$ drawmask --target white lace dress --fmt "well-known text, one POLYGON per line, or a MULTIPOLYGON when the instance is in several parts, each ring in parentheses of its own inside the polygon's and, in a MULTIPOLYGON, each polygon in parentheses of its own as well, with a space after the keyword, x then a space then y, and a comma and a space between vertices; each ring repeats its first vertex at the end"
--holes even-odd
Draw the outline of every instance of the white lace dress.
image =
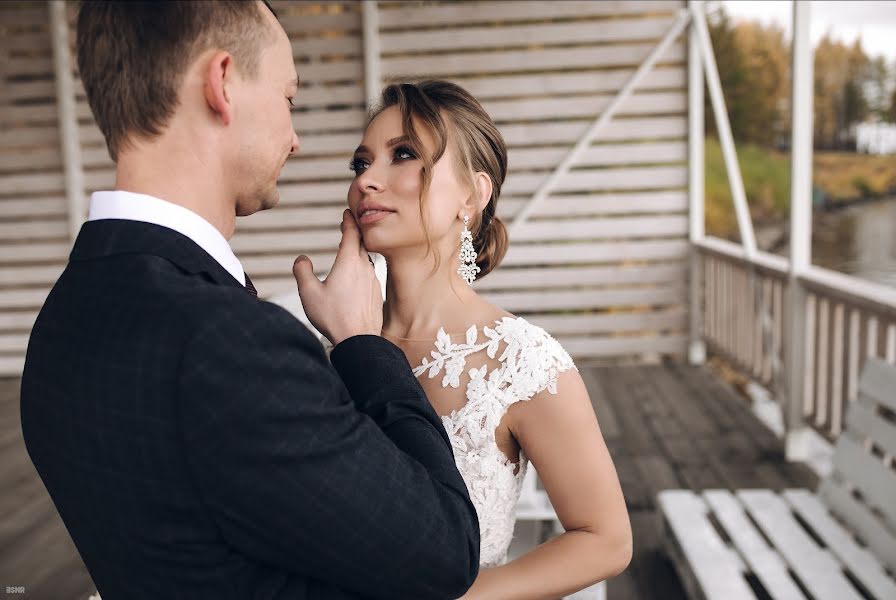
MULTIPOLYGON (((455 343, 441 328, 433 351, 414 370, 415 376, 427 375, 430 380, 442 374, 441 387, 460 390, 461 380, 465 381, 465 403, 441 418, 451 441, 456 462, 478 514, 480 529, 480 563, 483 568, 505 563, 514 528, 515 511, 528 461, 521 451, 518 464, 509 459, 498 446, 496 429, 510 406, 517 402, 528 400, 544 390, 556 395, 558 374, 576 367, 571 358, 558 342, 545 331, 521 318, 506 317, 496 321, 494 328, 483 326, 481 337, 476 326, 469 327, 462 343, 455 343)), ((434 392, 433 385, 423 380, 423 386, 434 392)))

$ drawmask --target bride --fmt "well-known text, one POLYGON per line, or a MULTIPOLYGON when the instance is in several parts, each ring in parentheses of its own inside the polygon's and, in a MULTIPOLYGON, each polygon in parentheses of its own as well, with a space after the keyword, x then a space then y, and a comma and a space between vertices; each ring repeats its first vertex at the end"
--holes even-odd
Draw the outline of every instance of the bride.
POLYGON ((359 226, 367 250, 384 255, 388 268, 382 335, 402 349, 450 436, 457 464, 479 515, 482 570, 464 599, 559 598, 616 575, 628 565, 632 550, 631 530, 622 492, 581 376, 562 346, 541 328, 494 305, 477 294, 470 284, 496 267, 507 249, 507 232, 495 211, 508 164, 504 141, 488 114, 468 92, 453 83, 434 80, 386 86, 349 166, 356 173, 348 194, 348 205, 359 226), (514 527, 515 507, 529 460, 535 467, 566 532, 508 563, 507 554, 514 527))

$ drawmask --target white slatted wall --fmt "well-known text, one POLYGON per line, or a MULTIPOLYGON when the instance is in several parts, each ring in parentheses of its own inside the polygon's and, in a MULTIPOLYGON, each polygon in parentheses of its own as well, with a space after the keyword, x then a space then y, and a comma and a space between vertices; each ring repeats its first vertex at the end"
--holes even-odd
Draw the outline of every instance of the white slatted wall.
MULTIPOLYGON (((685 331, 687 226, 687 150, 686 45, 679 39, 555 191, 511 239, 511 246, 501 267, 475 285, 495 303, 548 329, 576 358, 685 352, 685 331)), ((432 76, 454 80, 478 97, 500 127, 509 147, 509 173, 499 203, 499 215, 508 223, 564 157, 671 26, 681 2, 545 2, 511 1, 503 2, 473 2, 379 3, 383 77, 432 76)))
POLYGON ((21 373, 29 332, 52 284, 62 271, 70 248, 67 211, 57 111, 52 48, 47 4, 34 2, 0 3, 0 157, 0 373, 21 373))
MULTIPOLYGON (((514 236, 503 266, 475 285, 499 305, 548 328, 576 358, 656 355, 685 352, 687 291, 686 47, 682 39, 675 43, 567 177, 514 236)), ((498 210, 508 224, 670 27, 681 2, 602 2, 589 1, 383 2, 379 3, 381 66, 384 79, 429 75, 457 81, 478 97, 497 122, 510 147, 510 169, 498 210)), ((290 270, 295 255, 307 253, 322 273, 331 264, 339 238, 338 225, 351 175, 347 165, 365 118, 362 19, 360 2, 273 2, 293 43, 298 72, 303 82, 293 119, 301 141, 300 157, 289 160, 281 178, 281 204, 276 209, 241 219, 231 245, 265 297, 296 289, 290 270)), ((48 290, 61 271, 70 247, 56 111, 48 11, 44 3, 1 5, 0 167, 0 372, 20 373, 29 328, 48 290)), ((115 174, 77 78, 76 95, 86 193, 111 186, 115 174)))

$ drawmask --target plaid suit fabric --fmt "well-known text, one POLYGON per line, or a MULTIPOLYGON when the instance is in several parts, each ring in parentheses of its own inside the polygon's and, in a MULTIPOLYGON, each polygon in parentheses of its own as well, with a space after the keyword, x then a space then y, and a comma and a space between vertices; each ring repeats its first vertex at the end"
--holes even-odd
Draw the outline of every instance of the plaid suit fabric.
POLYGON ((104 599, 129 598, 457 598, 468 588, 478 570, 478 525, 475 511, 455 465, 448 438, 400 350, 378 336, 356 336, 338 345, 331 354, 332 366, 314 336, 281 307, 257 299, 190 239, 164 227, 128 221, 106 220, 85 223, 72 252, 70 263, 52 290, 32 330, 22 382, 22 425, 27 449, 104 599))

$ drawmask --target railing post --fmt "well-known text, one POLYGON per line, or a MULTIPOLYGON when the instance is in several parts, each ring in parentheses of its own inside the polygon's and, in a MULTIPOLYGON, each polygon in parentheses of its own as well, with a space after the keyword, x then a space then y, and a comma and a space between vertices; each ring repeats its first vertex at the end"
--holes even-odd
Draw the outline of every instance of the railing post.
POLYGON ((71 57, 66 3, 61 0, 53 0, 48 7, 50 17, 55 76, 57 108, 67 201, 70 240, 74 242, 86 217, 85 188, 75 98, 74 81, 71 65, 71 57))
MULTIPOLYGON (((701 266, 701 254, 696 243, 704 238, 704 171, 705 167, 704 152, 704 76, 700 52, 700 44, 692 26, 688 32, 688 86, 689 108, 689 211, 690 223, 689 227, 690 283, 690 324, 689 361, 693 366, 705 363, 706 351, 703 333, 704 309, 703 274, 701 266)), ((704 0, 689 0, 690 7, 704 0)))
POLYGON ((810 2, 793 1, 792 77, 792 103, 791 108, 792 130, 791 153, 790 261, 788 302, 789 324, 787 339, 785 399, 782 406, 786 428, 785 449, 788 460, 805 460, 808 456, 809 428, 804 420, 803 404, 805 389, 805 354, 814 350, 806 347, 806 291, 799 278, 811 266, 811 226, 813 118, 813 55, 810 39, 810 2))
POLYGON ((381 51, 379 29, 379 16, 377 0, 364 0, 362 7, 363 35, 365 94, 366 105, 369 109, 380 94, 382 83, 380 55, 381 51))

